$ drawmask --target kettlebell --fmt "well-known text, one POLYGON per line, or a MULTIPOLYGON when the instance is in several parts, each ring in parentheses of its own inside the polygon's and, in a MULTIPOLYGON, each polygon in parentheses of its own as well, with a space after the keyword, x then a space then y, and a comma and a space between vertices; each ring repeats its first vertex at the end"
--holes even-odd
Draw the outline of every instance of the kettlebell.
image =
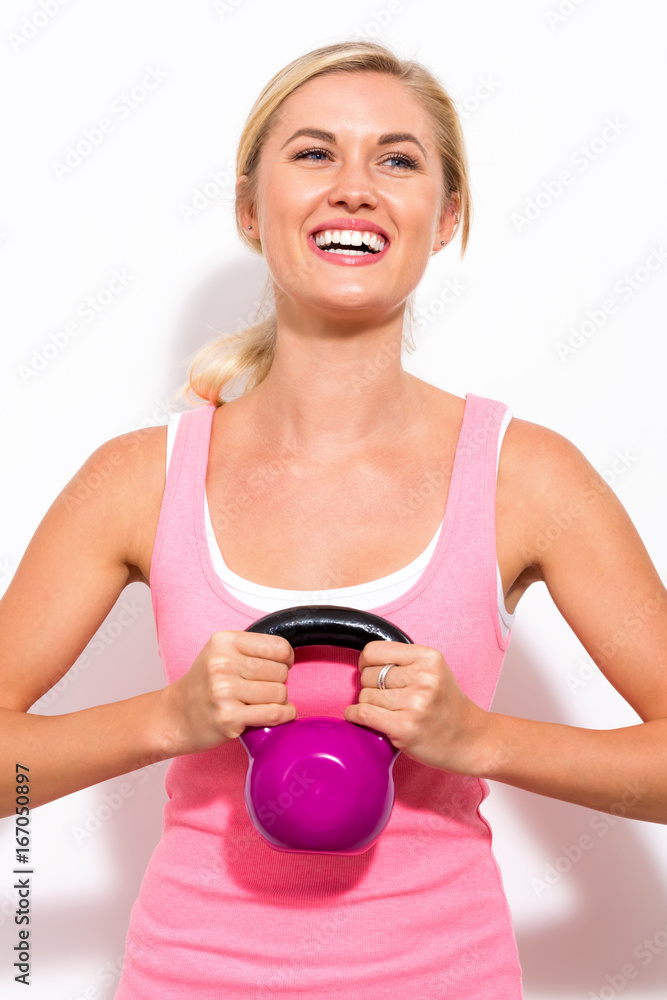
MULTIPOLYGON (((247 726, 239 738, 249 755, 244 794, 248 814, 255 828, 270 847, 283 852, 346 855, 358 855, 373 847, 390 818, 394 802, 393 766, 399 752, 386 735, 370 727, 331 717, 321 716, 294 720, 273 726, 247 726)), ((292 646, 332 645, 362 650, 369 641, 380 640, 414 642, 404 631, 378 615, 352 608, 323 605, 293 607, 264 615, 245 630, 284 636, 292 646)))

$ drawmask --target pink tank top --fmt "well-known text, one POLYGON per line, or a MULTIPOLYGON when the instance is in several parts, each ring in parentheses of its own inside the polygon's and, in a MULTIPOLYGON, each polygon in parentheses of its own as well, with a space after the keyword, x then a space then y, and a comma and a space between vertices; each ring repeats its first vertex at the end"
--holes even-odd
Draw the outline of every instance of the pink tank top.
MULTIPOLYGON (((360 856, 283 853, 272 849, 255 831, 243 801, 248 754, 237 738, 209 751, 173 758, 166 770, 162 836, 152 855, 131 913, 122 974, 114 1000, 264 1000, 267 996, 289 1000, 405 1000, 406 995, 431 1000, 522 1000, 521 968, 500 870, 492 851, 492 832, 479 807, 490 790, 485 780, 428 767, 399 753, 394 766, 395 805, 377 844, 360 856)), ((498 618, 495 531, 496 448, 505 404, 468 393, 453 467, 441 534, 425 571, 404 594, 371 611, 400 626, 416 643, 440 649, 466 695, 489 710, 511 634, 504 639, 498 618)), ((184 675, 214 631, 246 628, 265 613, 234 598, 214 571, 206 539, 203 503, 213 403, 182 414, 168 471, 153 553, 150 580, 159 647, 167 684, 184 675)), ((360 693, 358 651, 334 646, 297 647, 286 686, 299 718, 323 714, 339 718, 360 693)))

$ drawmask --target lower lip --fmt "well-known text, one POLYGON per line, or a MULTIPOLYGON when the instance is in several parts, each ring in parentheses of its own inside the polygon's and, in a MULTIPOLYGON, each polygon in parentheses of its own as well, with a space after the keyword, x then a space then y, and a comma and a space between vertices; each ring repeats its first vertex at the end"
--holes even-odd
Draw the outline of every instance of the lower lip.
POLYGON ((352 266, 354 267, 365 266, 376 263, 385 256, 390 246, 389 241, 385 240, 385 245, 383 249, 380 253, 369 253, 361 255, 347 255, 323 250, 317 246, 313 234, 307 238, 308 244, 313 252, 318 256, 326 260, 330 263, 342 266, 352 266))

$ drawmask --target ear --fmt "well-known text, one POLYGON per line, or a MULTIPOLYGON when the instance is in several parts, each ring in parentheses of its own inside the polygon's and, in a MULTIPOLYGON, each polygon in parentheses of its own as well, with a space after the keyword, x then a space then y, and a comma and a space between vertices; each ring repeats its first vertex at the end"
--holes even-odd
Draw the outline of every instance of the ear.
MULTIPOLYGON (((243 228, 247 230, 249 225, 256 229, 256 219, 252 207, 243 205, 242 211, 240 216, 243 228)), ((244 188, 249 179, 247 173, 238 177, 235 187, 236 197, 243 204, 244 198, 244 188)))
POLYGON ((436 236, 437 243, 433 248, 434 251, 438 251, 451 240, 454 230, 458 224, 457 219, 460 219, 460 199, 458 194, 454 193, 443 211, 436 236))

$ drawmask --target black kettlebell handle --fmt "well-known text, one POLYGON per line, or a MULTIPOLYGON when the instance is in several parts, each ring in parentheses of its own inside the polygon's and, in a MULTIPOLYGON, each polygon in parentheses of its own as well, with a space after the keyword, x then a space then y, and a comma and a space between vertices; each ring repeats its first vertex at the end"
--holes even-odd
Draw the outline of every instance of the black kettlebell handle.
POLYGON ((414 643, 412 639, 397 626, 378 615, 352 608, 326 605, 312 605, 291 607, 267 614, 248 627, 246 631, 278 635, 287 638, 293 648, 316 645, 329 645, 352 648, 361 651, 369 641, 380 640, 414 643))

